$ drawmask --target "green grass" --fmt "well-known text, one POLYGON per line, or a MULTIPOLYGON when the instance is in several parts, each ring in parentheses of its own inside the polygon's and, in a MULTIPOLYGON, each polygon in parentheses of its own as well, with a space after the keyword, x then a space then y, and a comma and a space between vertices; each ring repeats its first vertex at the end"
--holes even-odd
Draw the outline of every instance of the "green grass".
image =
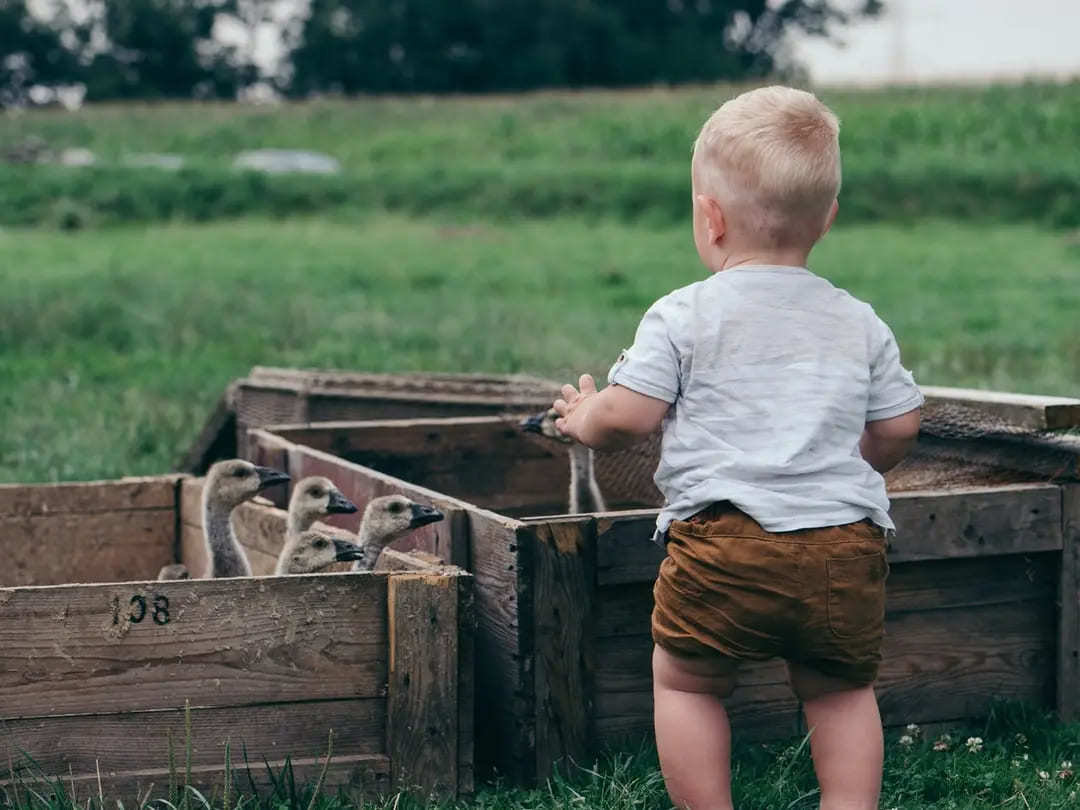
MULTIPOLYGON (((257 364, 367 369, 526 372, 566 377, 585 369, 601 376, 632 334, 646 306, 666 292, 703 276, 685 226, 652 228, 575 220, 463 225, 378 215, 356 223, 247 220, 225 224, 137 227, 70 234, 40 230, 0 229, 0 425, 0 482, 82 479, 165 472, 191 442, 225 383, 257 364)), ((1080 247, 1073 236, 1022 225, 996 228, 928 221, 917 226, 840 224, 816 250, 811 263, 820 273, 872 303, 895 330, 907 363, 923 384, 971 385, 1030 393, 1080 394, 1080 247)))
MULTIPOLYGON (((886 738, 886 759, 880 808, 903 810, 989 810, 996 807, 1052 810, 1078 807, 1080 784, 1073 772, 1080 761, 1080 725, 1057 726, 1043 714, 1022 706, 1004 705, 995 709, 985 724, 948 730, 947 750, 935 750, 935 743, 946 738, 938 731, 915 731, 910 745, 899 742, 902 732, 890 732, 886 738), (967 740, 975 736, 982 740, 981 746, 967 740)), ((515 789, 495 784, 481 785, 474 797, 439 806, 444 810, 646 810, 669 807, 654 751, 646 749, 606 756, 593 763, 579 763, 535 790, 515 789)), ((809 810, 818 806, 818 794, 808 750, 802 739, 767 745, 737 745, 733 761, 734 804, 742 810, 809 810)), ((237 769, 231 807, 342 809, 353 806, 365 810, 415 810, 421 803, 397 796, 380 803, 366 803, 352 796, 324 791, 311 803, 312 785, 291 787, 284 773, 276 775, 277 790, 267 790, 258 798, 248 788, 244 768, 237 769)), ((19 810, 99 810, 96 788, 71 795, 70 787, 57 789, 44 782, 28 782, 41 798, 9 791, 8 802, 19 810)), ((225 807, 219 797, 190 793, 187 802, 189 810, 225 807)), ((105 791, 105 806, 115 807, 114 799, 105 791)))
MULTIPOLYGON (((318 101, 270 107, 211 104, 94 105, 76 113, 37 111, 5 119, 0 149, 39 135, 56 148, 85 145, 99 154, 102 166, 92 169, 0 166, 0 223, 81 226, 130 221, 329 211, 347 215, 376 210, 461 217, 555 216, 582 212, 669 225, 682 220, 688 189, 688 157, 694 134, 711 109, 737 90, 726 85, 701 88, 432 99, 398 98, 318 101), (227 168, 236 151, 258 147, 310 148, 328 152, 341 160, 345 171, 338 177, 262 176, 233 173, 227 168), (123 155, 146 151, 176 152, 185 156, 190 166, 180 173, 119 168, 123 155)), ((1065 226, 1080 225, 1080 83, 975 89, 932 89, 821 93, 841 116, 845 179, 842 201, 849 222, 940 216, 1003 220, 1025 219, 1065 226)))

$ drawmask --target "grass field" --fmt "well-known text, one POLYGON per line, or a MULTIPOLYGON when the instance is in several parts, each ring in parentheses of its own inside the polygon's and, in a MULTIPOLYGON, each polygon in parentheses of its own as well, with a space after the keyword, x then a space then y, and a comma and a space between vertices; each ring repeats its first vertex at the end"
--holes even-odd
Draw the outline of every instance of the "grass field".
MULTIPOLYGON (((225 383, 257 364, 400 370, 530 372, 565 377, 584 369, 600 375, 631 337, 645 307, 669 290, 702 276, 686 227, 650 228, 575 220, 461 225, 378 215, 354 225, 312 220, 138 227, 68 234, 44 230, 0 230, 0 373, 5 381, 0 393, 0 481, 80 479, 165 472, 191 442, 225 383)), ((916 226, 839 225, 819 247, 811 262, 819 272, 872 303, 894 328, 908 364, 921 382, 1060 394, 1080 393, 1080 247, 1066 235, 1022 225, 998 228, 929 221, 916 226)))
MULTIPOLYGON (((1080 758, 1080 725, 1060 726, 1021 706, 1001 706, 984 724, 946 731, 913 729, 905 734, 890 733, 886 741, 886 759, 880 807, 889 810, 989 810, 994 807, 1021 810, 1062 810, 1079 806, 1080 782, 1075 775, 1080 758)), ((668 806, 654 751, 645 750, 604 757, 594 763, 579 763, 564 774, 533 790, 509 789, 494 785, 482 786, 474 797, 443 806, 441 810, 660 810, 668 806)), ((806 741, 796 739, 772 745, 737 745, 733 761, 733 793, 739 810, 813 810, 819 800, 806 741)), ((333 810, 362 806, 363 810, 413 810, 421 805, 408 799, 392 798, 381 804, 363 804, 346 795, 320 795, 311 807, 312 786, 298 786, 295 796, 285 788, 260 798, 262 808, 333 810)), ((74 795, 63 789, 60 797, 49 799, 49 785, 41 783, 32 786, 41 799, 25 793, 9 797, 9 804, 18 810, 103 810, 116 804, 108 794, 100 807, 97 796, 74 795)), ((218 798, 189 794, 187 810, 229 809, 218 798)), ((230 805, 233 810, 257 806, 252 794, 242 789, 245 778, 242 769, 235 778, 241 796, 230 805)), ((169 806, 156 803, 155 808, 171 810, 169 806)))

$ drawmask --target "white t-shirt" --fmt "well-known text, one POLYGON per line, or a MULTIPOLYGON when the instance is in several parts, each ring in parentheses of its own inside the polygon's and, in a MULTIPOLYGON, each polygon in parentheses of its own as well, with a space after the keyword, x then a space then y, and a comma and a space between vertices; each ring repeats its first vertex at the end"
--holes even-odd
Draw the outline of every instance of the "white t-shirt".
POLYGON ((664 420, 661 458, 654 480, 667 501, 658 518, 656 540, 662 543, 671 520, 684 520, 717 501, 730 501, 772 533, 843 524, 868 518, 889 531, 893 529, 883 477, 860 456, 859 442, 866 422, 895 417, 921 406, 924 400, 910 373, 901 365, 898 348, 889 328, 868 305, 802 267, 746 266, 729 269, 670 293, 650 307, 640 323, 633 346, 622 353, 608 375, 609 382, 673 404, 664 420))

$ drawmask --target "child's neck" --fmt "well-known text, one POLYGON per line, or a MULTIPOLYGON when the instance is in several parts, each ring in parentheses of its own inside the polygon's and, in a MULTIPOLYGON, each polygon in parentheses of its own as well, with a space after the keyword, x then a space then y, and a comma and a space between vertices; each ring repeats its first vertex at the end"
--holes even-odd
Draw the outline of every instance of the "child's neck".
POLYGON ((741 266, 763 265, 780 266, 805 267, 807 262, 809 251, 805 249, 795 248, 779 248, 763 250, 719 250, 709 263, 709 269, 713 272, 719 272, 741 266))

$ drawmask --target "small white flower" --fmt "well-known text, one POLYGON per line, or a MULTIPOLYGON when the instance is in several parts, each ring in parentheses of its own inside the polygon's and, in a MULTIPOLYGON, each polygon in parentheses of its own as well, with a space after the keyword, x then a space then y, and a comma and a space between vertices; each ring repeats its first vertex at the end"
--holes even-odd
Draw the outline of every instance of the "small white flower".
POLYGON ((916 723, 911 723, 906 726, 905 732, 914 738, 917 738, 921 736, 921 729, 916 723))
POLYGON ((1022 756, 1022 758, 1024 761, 1028 761, 1029 759, 1029 755, 1026 753, 1025 752, 1022 756))
POLYGON ((913 737, 909 735, 905 734, 900 737, 898 741, 899 745, 906 747, 909 747, 913 745, 915 741, 913 737))
POLYGON ((965 745, 966 745, 968 751, 974 753, 982 751, 983 747, 983 741, 981 737, 969 737, 966 741, 965 745))
POLYGON ((1070 769, 1073 767, 1073 763, 1069 760, 1061 761, 1060 768, 1063 769, 1070 769))
POLYGON ((1048 772, 1043 770, 1038 770, 1038 776, 1040 780, 1047 780, 1051 777, 1048 772))
POLYGON ((1017 733, 1014 738, 1016 743, 1020 745, 1026 745, 1028 741, 1026 736, 1022 733, 1017 733))

